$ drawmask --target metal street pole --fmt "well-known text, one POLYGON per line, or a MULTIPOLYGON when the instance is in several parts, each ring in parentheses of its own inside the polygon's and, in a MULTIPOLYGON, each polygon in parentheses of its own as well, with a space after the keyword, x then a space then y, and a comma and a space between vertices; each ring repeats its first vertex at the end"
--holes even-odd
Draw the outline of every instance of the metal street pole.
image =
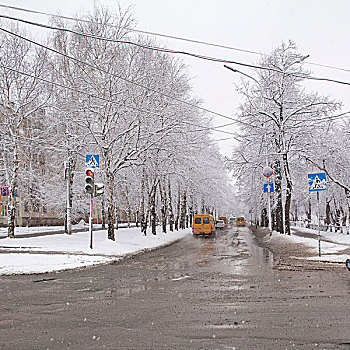
POLYGON ((272 232, 272 219, 271 208, 271 204, 270 191, 268 194, 268 209, 269 221, 269 225, 268 225, 270 233, 272 232))
MULTIPOLYGON (((272 220, 271 205, 270 190, 268 193, 268 208, 269 222, 268 227, 271 235, 272 233, 272 220)), ((267 147, 267 143, 266 146, 266 167, 270 166, 268 164, 267 147)), ((266 133, 265 131, 264 139, 266 140, 266 133)))
POLYGON ((72 234, 71 214, 70 197, 70 162, 68 159, 68 162, 65 162, 65 169, 66 189, 66 196, 67 194, 66 201, 66 220, 67 234, 72 234))
POLYGON ((318 218, 318 239, 319 253, 319 257, 321 257, 321 247, 320 230, 320 205, 319 201, 320 201, 319 197, 319 193, 317 190, 317 202, 318 218))
POLYGON ((90 209, 89 222, 89 226, 90 244, 90 248, 93 249, 93 220, 92 216, 93 198, 93 193, 91 193, 90 202, 90 209))
MULTIPOLYGON (((224 65, 225 68, 233 72, 241 74, 253 80, 260 86, 260 84, 258 80, 248 74, 245 73, 234 68, 224 65)), ((268 193, 268 205, 269 223, 269 228, 271 234, 272 232, 272 221, 271 206, 271 202, 270 193, 268 193)), ((266 166, 268 166, 267 149, 267 144, 266 147, 266 166)), ((266 132, 265 134, 265 141, 266 139, 266 132)), ((305 58, 307 58, 306 56, 305 58)))

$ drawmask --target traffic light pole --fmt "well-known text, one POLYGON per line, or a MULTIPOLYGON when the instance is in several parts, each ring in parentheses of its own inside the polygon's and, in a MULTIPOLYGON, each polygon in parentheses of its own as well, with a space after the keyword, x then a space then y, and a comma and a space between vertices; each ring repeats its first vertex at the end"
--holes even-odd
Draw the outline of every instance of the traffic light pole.
POLYGON ((89 222, 89 226, 90 244, 90 248, 93 249, 93 219, 92 215, 93 199, 93 193, 91 193, 90 198, 90 209, 89 222))
POLYGON ((87 168, 85 171, 86 176, 85 177, 85 191, 90 194, 90 203, 89 224, 90 247, 92 250, 93 246, 93 215, 92 217, 93 211, 93 197, 102 195, 104 192, 104 184, 102 183, 95 183, 94 174, 94 169, 92 168, 87 168))
POLYGON ((67 184, 67 221, 67 234, 72 234, 72 230, 71 215, 70 197, 70 168, 68 169, 67 184))
POLYGON ((66 201, 66 233, 68 234, 72 234, 71 212, 70 197, 70 189, 71 191, 70 183, 71 175, 70 160, 67 161, 69 162, 65 162, 65 170, 66 190, 66 196, 67 194, 66 201))

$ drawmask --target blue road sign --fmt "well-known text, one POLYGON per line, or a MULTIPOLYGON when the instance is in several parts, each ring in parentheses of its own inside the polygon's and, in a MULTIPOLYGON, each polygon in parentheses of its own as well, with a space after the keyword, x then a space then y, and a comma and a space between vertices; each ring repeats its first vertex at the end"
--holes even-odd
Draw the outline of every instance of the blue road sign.
POLYGON ((266 183, 263 185, 263 189, 264 193, 273 193, 274 191, 274 183, 272 182, 268 183, 266 183))
POLYGON ((309 192, 320 191, 327 190, 327 181, 326 174, 325 172, 322 172, 318 173, 309 173, 308 176, 308 184, 309 192))
POLYGON ((86 155, 86 167, 89 168, 99 168, 100 166, 100 164, 99 155, 95 155, 89 154, 90 155, 86 155))
POLYGON ((1 196, 9 196, 9 191, 7 187, 2 187, 1 190, 1 196))
MULTIPOLYGON (((0 191, 0 195, 4 197, 7 196, 9 196, 9 191, 8 187, 2 187, 0 191)), ((14 197, 18 197, 18 192, 16 188, 14 191, 14 197)))

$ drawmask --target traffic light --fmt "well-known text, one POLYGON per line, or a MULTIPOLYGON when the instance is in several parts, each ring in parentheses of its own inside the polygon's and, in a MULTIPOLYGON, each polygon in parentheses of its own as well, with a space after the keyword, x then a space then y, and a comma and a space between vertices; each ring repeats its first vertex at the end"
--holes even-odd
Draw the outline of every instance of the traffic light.
POLYGON ((92 168, 87 168, 85 172, 86 173, 85 182, 85 191, 90 194, 93 194, 94 192, 94 169, 92 168))
POLYGON ((95 197, 102 195, 104 192, 104 184, 102 183, 96 183, 95 186, 95 191, 94 193, 95 197))

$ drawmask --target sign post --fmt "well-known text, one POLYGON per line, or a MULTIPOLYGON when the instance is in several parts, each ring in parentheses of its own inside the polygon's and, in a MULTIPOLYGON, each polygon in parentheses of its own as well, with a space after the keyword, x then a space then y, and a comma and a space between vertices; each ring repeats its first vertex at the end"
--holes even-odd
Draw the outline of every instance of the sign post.
POLYGON ((308 176, 308 184, 309 192, 317 192, 317 200, 318 222, 318 241, 319 253, 319 257, 321 257, 321 249, 320 228, 320 212, 319 195, 319 191, 322 191, 327 190, 327 181, 326 174, 325 172, 322 172, 318 173, 309 173, 308 176))
POLYGON ((85 188, 86 192, 90 194, 90 203, 89 224, 90 246, 91 249, 93 249, 93 199, 95 191, 94 176, 94 169, 100 167, 100 162, 99 155, 93 154, 89 154, 87 155, 86 156, 86 160, 85 164, 86 168, 85 188))
MULTIPOLYGON (((268 193, 268 209, 269 221, 268 225, 270 233, 271 235, 272 233, 272 221, 271 206, 271 202, 270 193, 273 192, 274 192, 274 184, 271 182, 269 183, 264 184, 264 193, 268 193)), ((267 165, 263 170, 263 174, 266 178, 270 178, 273 174, 273 170, 271 167, 267 165)))

